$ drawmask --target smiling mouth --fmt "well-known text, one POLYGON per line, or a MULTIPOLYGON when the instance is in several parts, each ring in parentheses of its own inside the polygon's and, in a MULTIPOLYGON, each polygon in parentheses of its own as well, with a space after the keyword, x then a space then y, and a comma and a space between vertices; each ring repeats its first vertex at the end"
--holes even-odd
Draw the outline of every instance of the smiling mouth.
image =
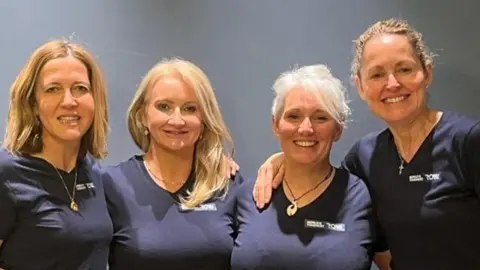
POLYGON ((172 135, 183 135, 187 133, 187 131, 169 131, 165 130, 166 133, 172 135))
POLYGON ((295 143, 294 144, 298 146, 306 148, 316 146, 314 145, 318 144, 318 141, 311 141, 301 140, 297 140, 293 142, 295 143))
POLYGON ((78 116, 61 116, 56 118, 63 124, 70 126, 74 126, 79 124, 81 118, 78 116))
POLYGON ((381 101, 388 104, 393 104, 401 102, 407 99, 410 95, 403 95, 401 96, 389 98, 386 98, 381 101))

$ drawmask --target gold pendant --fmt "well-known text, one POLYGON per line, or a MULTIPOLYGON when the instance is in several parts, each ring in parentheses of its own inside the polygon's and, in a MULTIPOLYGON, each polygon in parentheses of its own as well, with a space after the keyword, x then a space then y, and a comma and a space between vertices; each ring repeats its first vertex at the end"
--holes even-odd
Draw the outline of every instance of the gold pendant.
POLYGON ((78 212, 79 208, 75 201, 72 200, 70 206, 70 207, 73 211, 78 212))
POLYGON ((288 216, 294 216, 298 209, 296 201, 293 201, 287 208, 286 212, 288 216))

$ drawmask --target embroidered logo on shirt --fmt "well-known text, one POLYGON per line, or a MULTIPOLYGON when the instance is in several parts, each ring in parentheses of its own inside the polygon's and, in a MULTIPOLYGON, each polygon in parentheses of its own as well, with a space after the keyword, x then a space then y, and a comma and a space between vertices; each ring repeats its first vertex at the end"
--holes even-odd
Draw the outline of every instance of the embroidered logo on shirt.
POLYGON ((76 190, 80 191, 82 190, 89 189, 93 189, 95 188, 93 183, 84 183, 86 184, 81 183, 83 184, 78 184, 75 186, 76 190))
POLYGON ((179 206, 180 210, 183 211, 217 211, 217 207, 216 207, 215 203, 204 203, 206 204, 202 204, 194 208, 190 208, 185 206, 181 204, 179 206))
POLYGON ((319 221, 307 219, 305 219, 305 227, 308 228, 323 229, 341 232, 345 232, 345 224, 341 223, 334 223, 323 221, 319 221))
POLYGON ((440 173, 432 173, 430 174, 424 174, 410 175, 409 178, 409 182, 414 182, 429 181, 440 180, 440 173))

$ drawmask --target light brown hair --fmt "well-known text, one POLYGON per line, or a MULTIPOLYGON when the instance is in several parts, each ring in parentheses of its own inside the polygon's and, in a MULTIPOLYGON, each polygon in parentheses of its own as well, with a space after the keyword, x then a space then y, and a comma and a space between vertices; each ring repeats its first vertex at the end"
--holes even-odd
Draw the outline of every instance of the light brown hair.
POLYGON ((70 56, 74 57, 82 62, 87 69, 93 95, 95 107, 93 123, 82 139, 81 145, 80 154, 90 153, 95 158, 104 158, 107 154, 108 120, 107 88, 100 68, 95 58, 82 45, 65 40, 57 39, 48 42, 37 48, 29 58, 12 85, 10 89, 10 98, 8 120, 3 146, 8 150, 12 152, 26 154, 34 154, 43 151, 43 143, 41 139, 41 123, 35 111, 37 104, 35 97, 35 90, 37 86, 37 80, 40 72, 47 62, 54 59, 70 56))
POLYGON ((406 36, 414 50, 416 55, 420 60, 423 68, 425 71, 426 66, 433 63, 433 55, 425 44, 422 38, 422 34, 414 29, 406 20, 395 18, 390 18, 390 19, 377 22, 370 27, 354 41, 354 58, 351 65, 351 76, 354 78, 359 75, 364 48, 367 42, 374 37, 383 34, 397 34, 406 36))

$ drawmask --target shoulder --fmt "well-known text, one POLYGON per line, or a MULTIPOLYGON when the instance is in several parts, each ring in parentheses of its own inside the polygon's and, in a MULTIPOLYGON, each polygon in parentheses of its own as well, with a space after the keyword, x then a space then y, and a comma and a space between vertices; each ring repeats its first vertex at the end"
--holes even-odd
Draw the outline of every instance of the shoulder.
POLYGON ((371 214, 372 204, 372 200, 370 192, 365 181, 357 176, 352 174, 345 170, 340 168, 341 169, 337 169, 337 175, 335 176, 335 180, 344 183, 336 183, 339 184, 343 184, 343 188, 339 189, 334 189, 339 192, 338 196, 343 196, 343 201, 344 209, 347 211, 359 212, 366 211, 367 216, 371 214))
POLYGON ((12 175, 16 175, 19 171, 16 169, 23 168, 31 168, 34 164, 35 160, 33 158, 19 154, 13 153, 4 148, 0 148, 0 182, 4 182, 8 179, 12 180, 12 175))
POLYGON ((346 191, 348 195, 349 194, 356 196, 364 196, 368 198, 370 197, 369 191, 367 186, 364 180, 357 176, 342 168, 336 168, 336 173, 335 177, 337 181, 339 180, 344 182, 346 187, 346 191))
POLYGON ((138 173, 141 172, 141 168, 142 156, 133 156, 128 159, 117 164, 109 165, 97 165, 97 168, 102 175, 103 180, 107 191, 114 189, 121 189, 128 185, 139 181, 132 181, 139 177, 138 173))
POLYGON ((445 131, 447 134, 447 136, 453 136, 456 141, 461 141, 465 140, 468 136, 473 135, 478 135, 480 131, 480 121, 471 117, 452 112, 444 112, 439 127, 440 131, 445 131))

